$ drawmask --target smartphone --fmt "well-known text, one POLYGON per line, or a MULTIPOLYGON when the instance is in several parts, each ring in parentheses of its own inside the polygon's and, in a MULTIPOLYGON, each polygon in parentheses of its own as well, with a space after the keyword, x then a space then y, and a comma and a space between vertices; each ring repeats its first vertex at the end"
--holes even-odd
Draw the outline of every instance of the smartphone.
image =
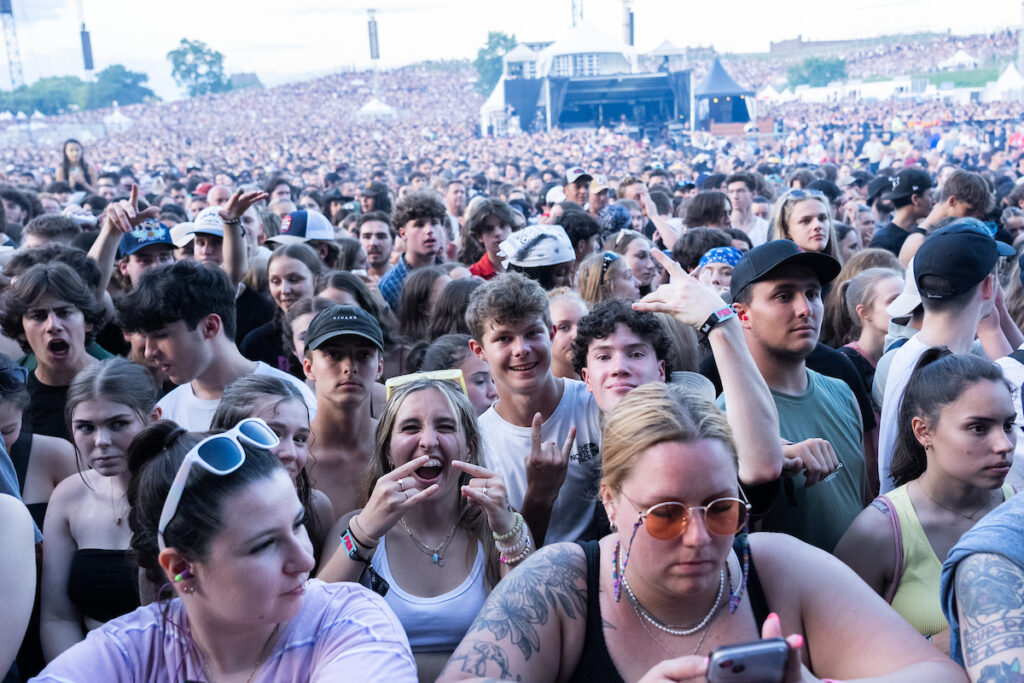
POLYGON ((788 645, 783 638, 774 638, 746 643, 720 647, 712 651, 709 661, 707 677, 708 683, 781 683, 784 678, 788 652, 788 645))

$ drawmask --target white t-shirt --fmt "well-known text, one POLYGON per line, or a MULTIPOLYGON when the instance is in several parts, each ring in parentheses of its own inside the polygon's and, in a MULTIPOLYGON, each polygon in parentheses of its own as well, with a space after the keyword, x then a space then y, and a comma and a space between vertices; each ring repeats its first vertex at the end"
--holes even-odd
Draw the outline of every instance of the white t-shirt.
POLYGON ((769 224, 766 220, 758 216, 753 216, 753 224, 750 230, 746 231, 748 236, 755 247, 759 246, 767 241, 769 224))
MULTIPOLYGON (((600 445, 601 441, 600 412, 595 401, 583 382, 565 378, 564 392, 555 410, 542 426, 542 442, 554 441, 560 449, 572 426, 578 429, 571 453, 567 475, 552 509, 545 544, 557 542, 571 542, 582 536, 593 520, 601 471, 600 445)), ((485 465, 503 475, 512 506, 521 507, 527 488, 525 461, 531 450, 532 429, 507 423, 492 407, 479 418, 485 465)))
POLYGON ((904 391, 912 373, 920 358, 930 347, 919 340, 919 335, 915 335, 893 353, 885 383, 880 419, 878 455, 879 480, 881 493, 887 493, 896 487, 889 473, 899 428, 898 417, 904 391))
MULTIPOLYGON (((204 432, 209 430, 220 399, 198 399, 189 383, 179 386, 164 396, 156 405, 159 419, 168 419, 176 422, 188 431, 204 432)), ((294 377, 261 361, 257 361, 258 365, 253 374, 270 375, 290 382, 300 390, 309 410, 311 422, 316 415, 317 405, 315 396, 305 384, 294 377)))

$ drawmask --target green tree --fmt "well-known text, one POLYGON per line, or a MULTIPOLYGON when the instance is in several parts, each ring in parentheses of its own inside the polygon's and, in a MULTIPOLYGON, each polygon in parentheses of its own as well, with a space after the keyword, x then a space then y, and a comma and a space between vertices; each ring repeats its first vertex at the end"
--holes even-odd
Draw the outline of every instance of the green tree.
POLYGON ((190 96, 194 96, 226 91, 229 85, 224 73, 223 62, 223 55, 200 41, 194 41, 183 38, 177 48, 169 52, 167 56, 172 66, 172 74, 175 80, 180 86, 185 87, 190 96))
POLYGON ((813 87, 822 87, 833 81, 843 80, 847 77, 845 60, 840 58, 832 58, 810 57, 805 59, 801 63, 790 66, 787 72, 789 84, 793 86, 807 84, 813 87))
POLYGON ((111 106, 115 101, 120 105, 132 104, 156 99, 155 93, 144 84, 149 80, 146 74, 128 70, 122 65, 117 64, 108 67, 96 75, 95 81, 89 87, 84 107, 89 109, 111 106))
POLYGON ((57 114, 68 111, 74 106, 81 106, 87 85, 75 76, 44 77, 27 86, 22 86, 12 92, 0 92, 0 110, 30 114, 36 111, 49 115, 57 114))
POLYGON ((502 58, 517 44, 514 36, 498 31, 489 31, 486 45, 478 50, 476 59, 472 62, 478 73, 479 77, 476 87, 479 92, 485 95, 489 94, 501 77, 503 65, 502 58))

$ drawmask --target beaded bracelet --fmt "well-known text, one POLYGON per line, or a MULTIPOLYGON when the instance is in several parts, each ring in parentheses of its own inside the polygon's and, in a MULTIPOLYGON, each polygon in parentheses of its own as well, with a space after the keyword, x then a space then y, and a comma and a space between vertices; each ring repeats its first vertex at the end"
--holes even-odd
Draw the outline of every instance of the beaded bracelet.
POLYGON ((503 564, 513 565, 518 563, 525 559, 532 551, 532 545, 530 541, 529 535, 525 535, 526 542, 524 548, 520 553, 512 557, 507 557, 505 553, 501 553, 500 558, 500 562, 503 564))
POLYGON ((523 530, 514 544, 509 545, 497 544, 496 545, 500 553, 507 554, 512 554, 518 552, 526 545, 529 540, 529 534, 523 530))
POLYGON ((222 219, 223 223, 226 225, 235 225, 240 224, 241 220, 240 218, 237 218, 233 219, 222 219))
POLYGON ((514 537, 522 528, 524 523, 524 519, 518 511, 513 513, 514 519, 513 528, 504 534, 498 534, 492 531, 492 537, 496 543, 502 543, 514 537))

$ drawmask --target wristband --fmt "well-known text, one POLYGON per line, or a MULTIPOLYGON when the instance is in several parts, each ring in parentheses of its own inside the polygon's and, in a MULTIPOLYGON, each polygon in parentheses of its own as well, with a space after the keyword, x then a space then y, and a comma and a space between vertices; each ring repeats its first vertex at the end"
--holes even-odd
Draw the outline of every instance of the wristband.
MULTIPOLYGON (((352 537, 358 545, 368 550, 372 550, 376 548, 379 543, 369 543, 365 542, 358 537, 355 532, 355 526, 357 526, 357 515, 350 520, 350 524, 348 528, 351 533, 352 537)), ((360 528, 360 532, 365 531, 360 528)))
POLYGON ((698 335, 701 339, 705 339, 712 329, 719 324, 727 320, 736 316, 735 310, 728 305, 714 311, 704 323, 697 329, 698 335))
POLYGON ((229 220, 225 219, 222 219, 224 224, 227 225, 236 225, 240 224, 241 220, 240 218, 237 218, 229 220))
POLYGON ((357 542, 352 533, 350 528, 346 528, 340 537, 341 543, 350 559, 366 564, 370 563, 368 559, 361 557, 358 553, 358 549, 357 542))

